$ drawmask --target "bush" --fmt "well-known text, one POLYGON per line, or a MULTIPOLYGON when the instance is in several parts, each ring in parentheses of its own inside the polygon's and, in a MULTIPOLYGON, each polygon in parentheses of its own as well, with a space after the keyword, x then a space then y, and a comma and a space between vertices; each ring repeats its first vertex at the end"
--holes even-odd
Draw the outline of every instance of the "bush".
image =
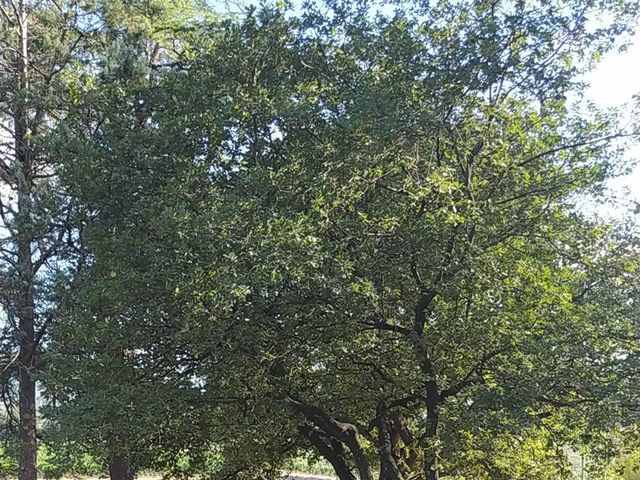
POLYGON ((39 448, 38 453, 38 470, 45 479, 58 479, 66 475, 98 476, 104 473, 104 468, 96 459, 87 453, 79 453, 77 448, 69 445, 62 446, 42 444, 39 448))
POLYGON ((17 453, 14 450, 11 445, 7 446, 0 446, 0 477, 16 476, 18 471, 17 453))

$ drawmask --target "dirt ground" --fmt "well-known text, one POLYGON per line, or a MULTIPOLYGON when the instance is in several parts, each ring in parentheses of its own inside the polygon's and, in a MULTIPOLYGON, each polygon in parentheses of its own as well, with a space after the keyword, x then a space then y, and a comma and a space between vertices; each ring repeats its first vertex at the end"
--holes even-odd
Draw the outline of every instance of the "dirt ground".
POLYGON ((335 477, 319 475, 313 475, 302 473, 295 472, 291 472, 286 478, 288 480, 335 480, 335 477))
POLYGON ((285 478, 288 480, 335 480, 335 478, 334 477, 326 476, 321 476, 311 475, 299 473, 294 473, 296 474, 290 474, 285 478))

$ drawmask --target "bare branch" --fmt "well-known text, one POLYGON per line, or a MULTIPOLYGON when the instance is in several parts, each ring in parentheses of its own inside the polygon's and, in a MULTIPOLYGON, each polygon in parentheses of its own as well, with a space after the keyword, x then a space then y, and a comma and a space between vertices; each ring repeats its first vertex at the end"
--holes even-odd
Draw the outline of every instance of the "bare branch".
POLYGON ((1 376, 10 368, 12 364, 16 362, 20 354, 20 347, 18 347, 18 351, 16 353, 6 366, 3 369, 0 373, 0 377, 1 376))

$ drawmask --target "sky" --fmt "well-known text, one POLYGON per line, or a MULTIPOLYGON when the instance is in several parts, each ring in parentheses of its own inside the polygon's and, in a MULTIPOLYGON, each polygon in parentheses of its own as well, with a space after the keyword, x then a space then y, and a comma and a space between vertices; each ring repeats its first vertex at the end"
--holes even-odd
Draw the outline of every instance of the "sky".
MULTIPOLYGON (((600 107, 617 107, 629 104, 623 111, 630 112, 633 105, 633 95, 640 93, 640 27, 635 36, 633 45, 623 52, 612 51, 606 55, 596 69, 588 74, 585 79, 590 85, 586 97, 600 107)), ((640 202, 640 165, 629 175, 618 178, 610 182, 610 187, 616 195, 625 199, 633 199, 640 202)), ((631 158, 640 159, 640 139, 628 150, 627 155, 631 158)))

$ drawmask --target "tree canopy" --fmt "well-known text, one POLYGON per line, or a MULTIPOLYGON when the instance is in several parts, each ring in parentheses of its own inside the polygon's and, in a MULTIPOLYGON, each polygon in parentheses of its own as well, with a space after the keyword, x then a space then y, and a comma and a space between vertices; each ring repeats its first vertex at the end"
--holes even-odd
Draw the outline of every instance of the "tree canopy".
POLYGON ((583 76, 609 51, 625 43, 639 17, 635 1, 462 1, 382 3, 341 2, 265 5, 234 17, 217 16, 180 2, 148 4, 153 11, 137 15, 127 2, 104 2, 103 19, 118 18, 99 57, 66 82, 65 112, 41 145, 54 161, 57 183, 83 215, 72 218, 74 255, 51 280, 50 305, 53 317, 42 376, 51 439, 108 462, 113 480, 130 478, 136 469, 153 468, 176 474, 210 474, 218 478, 259 478, 279 475, 287 461, 303 454, 324 459, 341 480, 572 478, 569 452, 589 451, 594 457, 619 436, 631 435, 638 423, 638 234, 632 215, 620 221, 604 221, 580 205, 587 198, 603 198, 607 180, 626 171, 623 148, 638 135, 617 111, 600 111, 583 98, 583 76))

